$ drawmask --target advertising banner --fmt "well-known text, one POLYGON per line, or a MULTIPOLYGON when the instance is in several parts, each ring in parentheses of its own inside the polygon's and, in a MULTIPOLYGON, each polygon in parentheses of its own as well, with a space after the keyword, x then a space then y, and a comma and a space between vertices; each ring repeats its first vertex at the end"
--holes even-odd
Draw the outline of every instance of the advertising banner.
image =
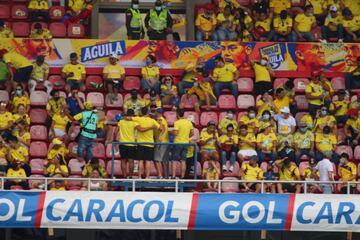
POLYGON ((108 56, 114 53, 120 55, 120 64, 128 68, 139 68, 145 65, 145 59, 148 54, 155 55, 158 61, 157 64, 160 68, 173 69, 184 69, 188 64, 195 64, 200 57, 210 69, 214 66, 214 57, 221 56, 228 62, 234 63, 239 70, 251 70, 251 60, 256 60, 264 56, 268 57, 271 65, 274 70, 298 71, 302 72, 322 69, 329 72, 340 72, 349 71, 352 66, 356 65, 356 59, 360 54, 360 43, 329 43, 325 44, 317 43, 291 43, 251 42, 245 43, 224 41, 226 42, 207 42, 185 41, 176 42, 170 41, 150 41, 120 40, 90 39, 55 39, 51 40, 37 39, 15 38, 17 39, 0 39, 0 49, 4 48, 10 51, 15 51, 33 60, 39 55, 44 55, 51 67, 60 67, 69 62, 69 54, 75 52, 81 55, 81 62, 88 67, 103 67, 108 61, 108 56))

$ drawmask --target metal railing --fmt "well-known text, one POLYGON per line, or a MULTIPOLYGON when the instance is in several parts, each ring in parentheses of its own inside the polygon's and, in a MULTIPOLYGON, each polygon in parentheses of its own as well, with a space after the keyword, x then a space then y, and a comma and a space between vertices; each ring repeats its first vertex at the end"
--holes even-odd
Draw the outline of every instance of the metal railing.
POLYGON ((38 189, 38 191, 48 191, 48 183, 51 181, 61 180, 66 181, 76 181, 87 182, 87 191, 91 191, 91 181, 106 182, 111 184, 116 183, 126 183, 130 184, 133 192, 136 192, 136 188, 140 187, 140 183, 171 183, 174 187, 166 189, 172 189, 176 192, 180 192, 183 188, 182 184, 191 183, 196 183, 194 184, 203 183, 214 182, 218 183, 217 192, 220 193, 222 192, 222 185, 225 183, 235 183, 239 184, 246 183, 257 183, 261 184, 261 193, 266 193, 265 188, 265 184, 276 184, 280 183, 297 184, 302 184, 304 190, 303 194, 308 194, 307 187, 315 184, 320 185, 322 184, 335 185, 339 184, 344 185, 346 184, 347 190, 347 194, 350 194, 350 189, 351 185, 360 184, 360 182, 334 181, 300 181, 260 180, 249 180, 227 179, 216 180, 196 179, 114 179, 106 178, 108 179, 100 178, 74 178, 42 177, 0 177, 1 185, 1 190, 6 191, 14 191, 4 189, 4 182, 7 180, 35 180, 44 181, 44 189, 38 189))

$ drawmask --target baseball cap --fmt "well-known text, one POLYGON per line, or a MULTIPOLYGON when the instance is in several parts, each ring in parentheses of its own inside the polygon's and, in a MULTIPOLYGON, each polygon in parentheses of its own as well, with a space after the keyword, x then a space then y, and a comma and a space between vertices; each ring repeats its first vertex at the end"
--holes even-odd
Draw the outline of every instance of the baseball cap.
POLYGON ((289 107, 283 107, 281 110, 282 113, 290 113, 290 111, 289 107))
POLYGON ((338 10, 336 5, 331 5, 329 9, 329 10, 333 12, 337 12, 337 10, 338 10))
POLYGON ((250 156, 249 159, 250 160, 255 160, 257 163, 258 161, 259 160, 257 155, 252 155, 254 156, 250 156))
POLYGON ((345 8, 343 11, 343 15, 346 16, 352 16, 352 12, 349 8, 345 8))
POLYGON ((64 143, 60 140, 61 139, 55 138, 52 140, 52 144, 56 145, 60 145, 64 143))

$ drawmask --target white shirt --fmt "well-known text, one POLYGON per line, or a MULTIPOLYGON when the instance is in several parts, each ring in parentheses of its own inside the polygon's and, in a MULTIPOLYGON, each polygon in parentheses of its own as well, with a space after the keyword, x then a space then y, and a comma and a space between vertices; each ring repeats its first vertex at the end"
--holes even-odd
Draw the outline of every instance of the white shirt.
POLYGON ((324 159, 317 163, 317 166, 316 164, 315 169, 319 171, 320 175, 319 181, 330 181, 329 177, 329 173, 330 171, 332 175, 334 171, 333 165, 330 161, 329 159, 324 158, 324 159))
POLYGON ((294 117, 290 116, 286 119, 284 118, 280 115, 275 115, 274 118, 277 121, 278 125, 278 133, 283 134, 287 134, 291 133, 291 129, 292 127, 296 127, 296 121, 294 117))

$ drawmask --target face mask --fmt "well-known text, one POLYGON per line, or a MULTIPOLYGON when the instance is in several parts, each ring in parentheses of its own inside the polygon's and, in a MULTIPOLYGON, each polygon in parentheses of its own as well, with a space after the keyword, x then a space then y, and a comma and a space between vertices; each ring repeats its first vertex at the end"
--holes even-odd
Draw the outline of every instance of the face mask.
POLYGON ((287 18, 287 14, 280 14, 280 18, 283 20, 285 20, 287 18))
POLYGON ((263 117, 264 120, 269 120, 270 119, 270 115, 268 114, 264 114, 263 117))
POLYGON ((267 61, 263 59, 260 61, 261 65, 265 66, 267 63, 267 61))
POLYGON ((133 7, 133 9, 138 9, 139 7, 139 5, 138 4, 134 4, 133 7))
POLYGON ((300 131, 304 133, 307 131, 307 127, 303 127, 299 129, 301 130, 300 131))
POLYGON ((327 115, 327 111, 326 110, 322 110, 321 113, 321 115, 326 116, 327 115))
POLYGON ((22 94, 22 90, 16 90, 16 94, 17 96, 21 96, 22 94))
POLYGON ((327 136, 328 134, 329 136, 329 132, 325 131, 324 130, 323 135, 327 136))
POLYGON ((199 86, 199 83, 198 82, 194 82, 194 86, 197 87, 199 86))
POLYGON ((311 17, 315 14, 311 13, 306 14, 310 17, 311 17))
POLYGON ((233 114, 232 113, 228 113, 226 117, 227 119, 232 120, 233 118, 233 114))
POLYGON ((249 113, 249 118, 251 118, 251 119, 255 118, 255 113, 249 113))
POLYGON ((162 6, 156 6, 155 9, 157 11, 161 11, 162 10, 162 6))
POLYGON ((152 64, 152 61, 150 60, 146 60, 146 65, 148 65, 152 64))

